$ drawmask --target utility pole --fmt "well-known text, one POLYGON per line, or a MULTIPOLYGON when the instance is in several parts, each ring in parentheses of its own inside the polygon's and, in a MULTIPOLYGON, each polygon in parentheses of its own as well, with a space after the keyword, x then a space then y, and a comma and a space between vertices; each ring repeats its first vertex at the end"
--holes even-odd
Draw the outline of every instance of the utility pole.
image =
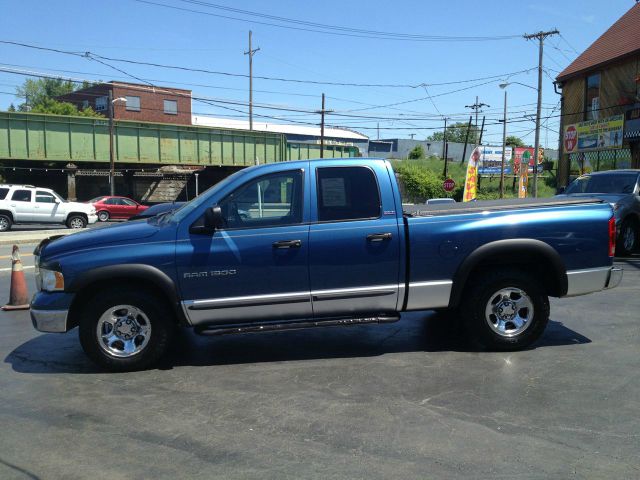
POLYGON ((503 144, 501 160, 500 190, 500 198, 504 198, 504 181, 505 165, 506 147, 507 149, 506 142, 507 120, 507 90, 505 87, 504 94, 504 104, 503 127, 503 144))
POLYGON ((113 120, 114 115, 113 108, 114 110, 113 92, 110 88, 108 92, 108 96, 109 138, 109 152, 110 168, 109 173, 110 195, 113 196, 115 195, 115 173, 114 150, 114 146, 113 142, 114 138, 114 118, 113 120))
POLYGON ((444 120, 444 124, 443 143, 443 152, 444 166, 444 170, 443 175, 446 180, 447 176, 447 151, 446 147, 447 143, 447 119, 445 116, 444 120))
POLYGON ((322 107, 320 111, 316 111, 315 113, 319 113, 321 116, 321 120, 320 127, 321 125, 320 146, 320 158, 324 158, 324 149, 325 137, 324 133, 325 127, 325 114, 333 111, 331 110, 325 110, 325 95, 326 94, 322 93, 322 107))
POLYGON ((463 164, 465 160, 469 135, 472 123, 472 116, 470 116, 467 129, 465 138, 465 142, 461 161, 461 164, 463 164))
POLYGON ((490 107, 490 105, 484 103, 480 103, 478 97, 477 95, 476 98, 474 105, 466 105, 465 108, 469 108, 475 111, 475 131, 476 137, 474 142, 477 147, 479 145, 478 136, 477 138, 478 130, 478 114, 482 107, 490 107))
POLYGON ((544 40, 550 36, 556 35, 560 33, 557 29, 554 29, 549 31, 542 31, 532 34, 525 34, 524 38, 528 40, 534 39, 538 39, 539 43, 539 54, 538 77, 538 89, 537 109, 536 120, 535 141, 533 182, 533 196, 537 198, 538 188, 537 190, 538 163, 540 144, 540 126, 541 114, 542 92, 543 57, 544 40))
POLYGON ((260 48, 252 49, 252 32, 250 29, 249 34, 249 50, 243 53, 249 56, 249 130, 253 130, 253 99, 252 92, 253 94, 252 81, 253 76, 252 73, 252 60, 255 53, 260 50, 260 48))

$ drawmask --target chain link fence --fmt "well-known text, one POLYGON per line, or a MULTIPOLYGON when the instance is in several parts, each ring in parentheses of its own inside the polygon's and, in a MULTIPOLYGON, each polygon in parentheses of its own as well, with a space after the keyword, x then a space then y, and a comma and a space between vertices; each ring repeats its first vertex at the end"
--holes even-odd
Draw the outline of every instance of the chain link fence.
POLYGON ((629 148, 624 148, 620 149, 602 150, 597 151, 583 152, 569 154, 570 166, 570 176, 575 176, 590 172, 631 168, 631 152, 629 148))

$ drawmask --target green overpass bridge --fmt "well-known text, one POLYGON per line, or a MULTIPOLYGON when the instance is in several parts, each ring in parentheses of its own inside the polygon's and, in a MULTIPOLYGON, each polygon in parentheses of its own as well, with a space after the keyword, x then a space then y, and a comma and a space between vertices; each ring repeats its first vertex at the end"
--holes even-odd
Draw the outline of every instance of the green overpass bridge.
MULTIPOLYGON (((293 160, 315 158, 320 157, 320 145, 288 142, 284 135, 275 133, 153 123, 147 122, 114 121, 114 150, 116 163, 145 166, 181 165, 190 166, 219 166, 238 167, 293 160)), ((109 158, 109 132, 107 119, 16 112, 0 112, 0 162, 14 165, 12 161, 30 161, 74 163, 83 168, 82 163, 105 164, 103 168, 108 168, 109 158)), ((324 158, 339 158, 356 156, 357 147, 327 145, 324 154, 324 158)))

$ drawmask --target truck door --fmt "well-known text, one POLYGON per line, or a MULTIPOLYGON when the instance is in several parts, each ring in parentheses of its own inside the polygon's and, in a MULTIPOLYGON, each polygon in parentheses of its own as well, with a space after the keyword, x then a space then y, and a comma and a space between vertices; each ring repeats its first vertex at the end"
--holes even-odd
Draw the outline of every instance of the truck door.
POLYGON ((248 181, 219 202, 226 225, 209 235, 189 233, 188 241, 178 241, 176 250, 177 270, 183 298, 184 311, 193 325, 251 321, 268 319, 307 318, 312 317, 308 270, 309 235, 308 212, 304 209, 309 180, 305 169, 295 169, 261 176, 248 181))
POLYGON ((347 163, 343 165, 319 166, 312 173, 312 181, 316 186, 316 194, 312 198, 312 223, 310 229, 310 279, 314 316, 328 316, 366 313, 370 314, 395 312, 399 287, 399 230, 388 173, 383 165, 371 167, 347 163))
POLYGON ((36 190, 36 194, 34 208, 34 221, 45 223, 52 223, 61 222, 57 213, 60 208, 60 204, 56 202, 56 198, 51 193, 44 191, 36 190))

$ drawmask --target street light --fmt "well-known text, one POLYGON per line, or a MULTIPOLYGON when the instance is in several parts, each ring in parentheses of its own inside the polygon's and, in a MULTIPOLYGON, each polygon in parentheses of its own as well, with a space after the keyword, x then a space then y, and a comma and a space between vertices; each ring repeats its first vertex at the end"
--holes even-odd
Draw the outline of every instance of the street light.
POLYGON ((113 100, 113 95, 112 90, 109 90, 109 94, 108 97, 109 101, 108 105, 109 121, 109 146, 110 168, 109 175, 110 191, 110 195, 113 196, 115 195, 115 172, 114 149, 113 137, 114 121, 113 105, 119 101, 126 103, 127 99, 124 97, 119 97, 113 100))
MULTIPOLYGON (((537 91, 538 96, 537 103, 536 123, 535 130, 535 141, 534 160, 533 183, 533 196, 537 197, 538 190, 537 188, 538 166, 539 151, 540 151, 539 139, 541 114, 541 81, 539 78, 539 89, 520 82, 506 82, 499 85, 501 88, 505 89, 505 106, 506 104, 506 87, 511 84, 517 84, 537 91)), ((505 130, 506 128, 506 105, 505 107, 505 130)))

